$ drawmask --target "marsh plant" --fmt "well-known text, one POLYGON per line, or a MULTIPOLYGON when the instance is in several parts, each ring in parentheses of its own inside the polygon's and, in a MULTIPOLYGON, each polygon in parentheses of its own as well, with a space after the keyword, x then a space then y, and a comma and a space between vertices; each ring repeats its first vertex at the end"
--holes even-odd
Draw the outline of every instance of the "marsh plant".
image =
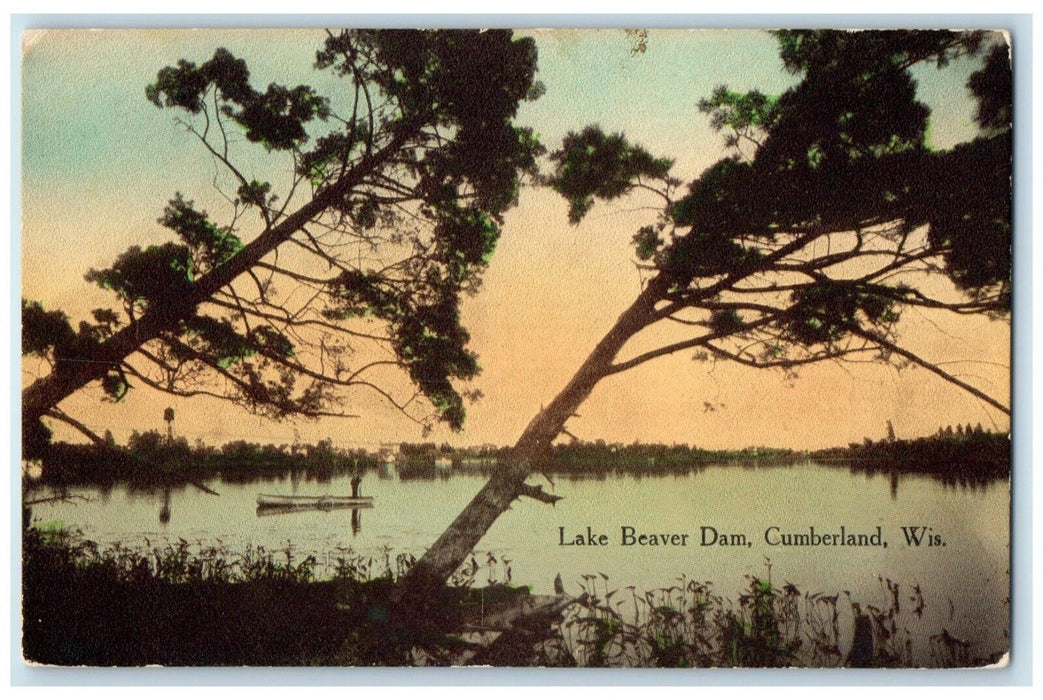
POLYGON ((906 590, 891 579, 880 577, 882 605, 860 604, 846 591, 830 595, 802 591, 788 581, 779 587, 772 582, 770 563, 764 576, 747 575, 745 589, 734 599, 715 593, 712 583, 681 576, 674 585, 641 593, 632 586, 613 588, 606 574, 582 576, 581 592, 567 609, 561 626, 562 648, 572 655, 577 665, 597 667, 900 667, 966 667, 994 662, 997 655, 985 658, 969 643, 944 630, 925 639, 917 639, 916 624, 922 617, 926 602, 918 584, 906 590))
MULTIPOLYGON (((221 583, 231 584, 258 581, 283 581, 291 583, 306 583, 318 581, 343 581, 366 582, 378 579, 398 580, 414 565, 417 556, 408 552, 395 552, 392 547, 385 545, 375 552, 365 553, 348 546, 322 551, 302 550, 289 539, 281 549, 270 549, 259 545, 247 544, 243 547, 233 547, 222 542, 187 541, 183 538, 153 542, 147 537, 137 544, 114 542, 102 544, 87 538, 80 529, 68 529, 54 523, 25 530, 23 544, 24 556, 77 568, 109 573, 114 581, 131 582, 155 581, 174 584, 221 583)), ((487 552, 472 554, 450 580, 451 585, 461 587, 480 585, 509 584, 512 576, 509 559, 487 552)))

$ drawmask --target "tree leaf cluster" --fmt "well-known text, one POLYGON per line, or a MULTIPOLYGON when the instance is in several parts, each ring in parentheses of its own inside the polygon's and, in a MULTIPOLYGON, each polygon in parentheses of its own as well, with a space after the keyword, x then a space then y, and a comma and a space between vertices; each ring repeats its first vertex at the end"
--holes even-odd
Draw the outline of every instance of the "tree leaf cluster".
MULTIPOLYGON (((427 204, 436 209, 456 203, 464 190, 477 209, 498 214, 517 201, 519 172, 534 174, 541 149, 531 130, 512 125, 519 103, 539 94, 533 91, 537 52, 532 38, 515 39, 509 30, 412 31, 408 30, 369 30, 344 32, 329 37, 317 55, 316 66, 350 78, 356 86, 370 86, 388 99, 389 109, 381 115, 392 129, 404 129, 420 123, 452 135, 442 148, 430 149, 406 166, 419 178, 418 188, 427 204)), ((358 143, 349 137, 335 137, 322 142, 306 161, 307 168, 344 156, 346 148, 358 143)), ((372 130, 371 126, 351 124, 363 133, 372 130)))
POLYGON ((288 150, 300 145, 308 138, 304 125, 314 119, 326 120, 330 115, 329 102, 308 86, 300 85, 290 88, 273 83, 262 93, 250 86, 250 74, 245 61, 235 57, 226 49, 220 47, 211 59, 198 66, 193 62, 181 59, 176 66, 169 66, 160 70, 155 81, 146 87, 146 96, 157 107, 177 107, 196 115, 203 111, 208 92, 212 86, 221 102, 221 113, 243 127, 246 138, 273 150, 288 150))
MULTIPOLYGON (((92 315, 95 322, 81 321, 75 330, 67 315, 59 310, 47 311, 39 302, 23 299, 21 303, 22 329, 22 355, 39 357, 50 362, 55 371, 67 371, 71 363, 90 362, 103 341, 110 337, 121 324, 119 317, 111 310, 102 308, 93 310, 92 315)), ((130 387, 124 375, 117 370, 110 370, 101 377, 101 384, 106 396, 115 401, 122 399, 130 387)), ((45 430, 33 434, 50 435, 49 431, 45 430)))
POLYGON ((851 329, 868 325, 889 325, 898 320, 894 299, 874 293, 850 282, 831 282, 807 286, 793 292, 793 304, 790 308, 787 335, 789 339, 806 346, 836 342, 849 333, 851 329))
POLYGON ((554 171, 545 181, 569 202, 569 222, 578 224, 592 207, 596 198, 611 200, 626 194, 640 178, 664 179, 672 165, 672 160, 652 156, 647 150, 629 143, 622 134, 606 134, 599 126, 591 125, 576 133, 569 133, 563 141, 561 148, 554 152, 550 158, 555 167, 554 171))
POLYGON ((169 242, 159 245, 149 246, 143 249, 135 244, 119 256, 110 268, 99 270, 91 269, 85 276, 86 280, 115 293, 124 303, 131 314, 139 313, 151 308, 161 308, 174 305, 190 292, 195 276, 191 247, 181 244, 169 242))
POLYGON ((475 377, 479 370, 476 356, 465 347, 470 337, 460 320, 458 295, 453 292, 454 285, 441 279, 436 268, 430 268, 425 276, 430 286, 421 298, 409 293, 403 293, 377 275, 361 273, 344 273, 333 286, 339 305, 328 313, 361 316, 371 315, 386 322, 396 356, 413 381, 430 400, 444 421, 455 430, 462 427, 465 412, 463 399, 451 383, 453 379, 469 379, 475 377))
MULTIPOLYGON (((211 221, 205 211, 196 211, 193 202, 185 200, 179 192, 164 209, 163 216, 157 220, 160 224, 176 233, 193 252, 196 269, 203 272, 222 264, 243 248, 242 241, 228 228, 219 227, 211 221)), ((261 206, 267 205, 264 198, 270 186, 254 181, 247 185, 243 185, 238 192, 244 201, 261 206)))

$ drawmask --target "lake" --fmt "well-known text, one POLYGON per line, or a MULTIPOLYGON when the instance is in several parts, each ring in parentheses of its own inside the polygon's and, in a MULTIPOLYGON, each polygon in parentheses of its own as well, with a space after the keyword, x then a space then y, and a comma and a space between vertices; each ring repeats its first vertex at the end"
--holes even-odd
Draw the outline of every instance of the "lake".
MULTIPOLYGON (((585 574, 607 575, 609 587, 645 590, 674 585, 680 575, 713 583, 714 591, 733 599, 748 586, 747 575, 769 576, 777 587, 791 582, 803 592, 834 594, 849 590, 852 600, 883 607, 891 598, 882 580, 897 581, 905 601, 918 584, 926 602, 921 619, 908 613, 901 620, 926 636, 945 631, 973 644, 971 653, 982 656, 1008 647, 1009 589, 1009 487, 1005 479, 972 486, 945 484, 928 476, 866 473, 808 462, 789 466, 713 466, 668 476, 607 475, 603 478, 532 477, 529 481, 565 498, 553 507, 522 499, 498 520, 480 544, 478 563, 487 564, 487 551, 497 558, 491 573, 502 582, 509 566, 512 583, 530 585, 535 593, 552 593, 554 577, 560 573, 567 592, 577 596, 585 574), (842 531, 847 538, 861 536, 864 546, 830 544, 842 531), (812 540, 818 546, 783 546, 812 540), (919 547, 909 542, 910 535, 922 538, 919 547)), ((69 490, 90 500, 35 504, 32 518, 42 521, 58 520, 102 545, 116 541, 133 546, 185 540, 194 544, 219 544, 235 552, 252 545, 278 551, 290 546, 296 558, 313 554, 325 566, 347 551, 382 559, 382 552, 422 554, 485 482, 485 476, 454 473, 441 479, 405 481, 368 474, 362 483, 362 493, 376 498, 373 509, 310 511, 261 516, 256 509, 257 494, 350 495, 349 474, 325 483, 286 478, 250 483, 205 482, 219 497, 190 486, 149 493, 118 486, 107 491, 92 487, 69 490)))

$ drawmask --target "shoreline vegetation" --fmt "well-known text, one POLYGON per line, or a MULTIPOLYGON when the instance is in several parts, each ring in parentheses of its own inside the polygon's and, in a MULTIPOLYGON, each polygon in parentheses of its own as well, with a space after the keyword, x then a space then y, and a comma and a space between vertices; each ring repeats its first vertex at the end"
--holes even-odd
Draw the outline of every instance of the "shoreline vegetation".
MULTIPOLYGON (((95 444, 52 443, 38 460, 40 482, 54 486, 127 484, 132 487, 175 486, 218 478, 226 484, 276 479, 290 473, 321 483, 349 473, 374 472, 381 478, 432 480, 458 474, 492 474, 508 456, 510 448, 488 445, 463 449, 432 443, 405 443, 378 451, 336 448, 329 439, 313 444, 278 445, 234 441, 217 448, 198 441, 193 447, 184 439, 151 431, 132 434, 127 445, 117 445, 108 434, 103 442, 95 444)), ((687 445, 590 442, 577 441, 556 445, 540 469, 567 478, 596 478, 610 473, 649 476, 694 472, 715 465, 747 467, 770 466, 799 466, 808 462, 849 468, 868 473, 925 474, 953 484, 976 484, 1009 477, 1011 458, 1010 436, 967 426, 941 428, 932 436, 897 440, 890 429, 887 438, 812 451, 752 446, 741 450, 709 450, 687 445)))
POLYGON ((996 663, 1005 650, 981 649, 942 630, 931 632, 912 631, 925 608, 924 593, 882 577, 879 601, 854 601, 842 591, 830 594, 802 592, 788 581, 780 588, 772 583, 770 562, 764 575, 747 575, 748 587, 734 601, 717 594, 711 584, 681 576, 671 586, 642 593, 631 586, 615 589, 604 574, 584 576, 579 588, 556 612, 514 632, 510 642, 481 649, 462 632, 503 607, 525 608, 529 590, 496 581, 496 557, 473 555, 451 584, 436 593, 421 615, 399 615, 391 590, 414 560, 386 552, 382 560, 349 555, 339 559, 331 576, 321 577, 314 557, 296 558, 291 549, 271 553, 259 548, 236 554, 212 547, 194 552, 186 541, 137 550, 113 544, 106 549, 62 528, 32 527, 23 531, 23 657, 47 665, 132 666, 269 665, 292 666, 449 665, 463 658, 503 666, 669 667, 969 667, 996 663), (486 586, 475 587, 479 572, 486 586))

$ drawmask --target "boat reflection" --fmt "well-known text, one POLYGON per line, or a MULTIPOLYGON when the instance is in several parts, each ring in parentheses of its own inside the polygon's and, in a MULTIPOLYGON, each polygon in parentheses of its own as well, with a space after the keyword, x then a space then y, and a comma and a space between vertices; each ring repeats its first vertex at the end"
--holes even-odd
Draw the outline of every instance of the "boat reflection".
POLYGON ((278 515, 311 511, 353 510, 353 515, 362 509, 369 509, 374 507, 372 502, 367 503, 339 504, 287 505, 258 505, 255 513, 259 516, 278 515))
POLYGON ((256 509, 256 516, 261 517, 275 515, 282 515, 314 511, 351 510, 351 527, 353 535, 357 535, 361 529, 361 510, 373 508, 373 502, 342 504, 319 503, 307 505, 258 505, 256 509))

